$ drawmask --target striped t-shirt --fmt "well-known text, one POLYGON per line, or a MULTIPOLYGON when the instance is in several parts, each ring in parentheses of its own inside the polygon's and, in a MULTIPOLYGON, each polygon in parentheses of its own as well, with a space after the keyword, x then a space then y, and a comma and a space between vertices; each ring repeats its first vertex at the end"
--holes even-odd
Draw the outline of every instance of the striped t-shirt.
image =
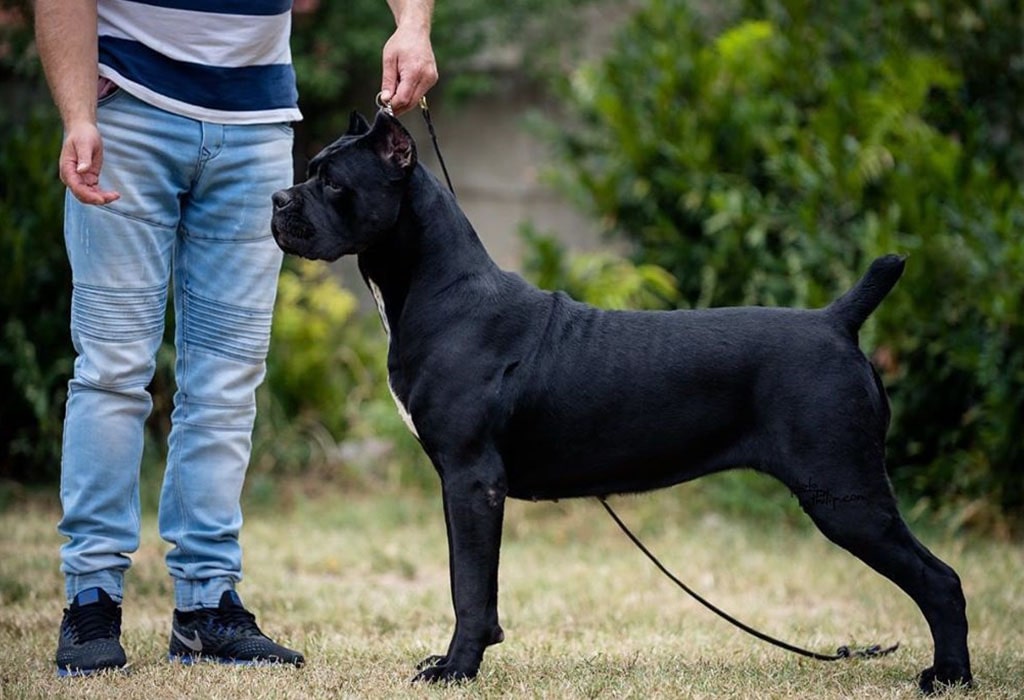
POLYGON ((98 0, 99 74, 140 99, 171 112, 206 121, 230 124, 289 122, 301 119, 290 49, 291 0, 98 0))

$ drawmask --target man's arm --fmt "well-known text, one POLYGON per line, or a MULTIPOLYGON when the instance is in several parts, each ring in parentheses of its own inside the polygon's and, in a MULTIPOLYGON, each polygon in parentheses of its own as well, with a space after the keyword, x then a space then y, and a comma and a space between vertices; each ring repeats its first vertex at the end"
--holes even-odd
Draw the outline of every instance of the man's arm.
POLYGON ((98 74, 97 0, 38 0, 35 4, 35 36, 40 57, 54 101, 60 111, 66 136, 60 153, 59 170, 61 179, 79 200, 88 204, 107 204, 120 196, 115 192, 102 191, 97 184, 102 163, 102 142, 96 124, 96 109, 98 74))
POLYGON ((438 80, 438 73, 430 40, 433 0, 387 0, 396 20, 397 28, 383 48, 383 69, 381 99, 389 103, 397 114, 412 108, 438 80))

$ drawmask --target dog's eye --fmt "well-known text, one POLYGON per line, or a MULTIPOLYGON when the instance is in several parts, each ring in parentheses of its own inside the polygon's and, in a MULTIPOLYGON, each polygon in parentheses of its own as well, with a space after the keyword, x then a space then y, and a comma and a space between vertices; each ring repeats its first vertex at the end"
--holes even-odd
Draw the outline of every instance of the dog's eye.
POLYGON ((323 168, 318 174, 320 180, 323 186, 329 193, 334 194, 340 193, 344 189, 342 185, 337 182, 331 175, 327 168, 323 168))

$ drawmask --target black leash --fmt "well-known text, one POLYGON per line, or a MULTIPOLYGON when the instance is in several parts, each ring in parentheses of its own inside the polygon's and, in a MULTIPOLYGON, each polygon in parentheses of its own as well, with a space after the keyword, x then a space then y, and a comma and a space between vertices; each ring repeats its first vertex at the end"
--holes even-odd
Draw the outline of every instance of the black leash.
POLYGON ((761 632, 738 620, 717 607, 695 592, 665 567, 660 561, 634 534, 619 517, 607 502, 606 498, 600 496, 599 501, 621 530, 660 571, 681 589, 706 608, 742 630, 761 640, 791 652, 820 661, 834 661, 851 658, 873 658, 887 655, 897 650, 899 643, 887 648, 876 645, 861 649, 852 649, 846 645, 838 648, 836 654, 823 654, 792 645, 761 632))
POLYGON ((430 115, 426 95, 420 99, 420 108, 430 136, 433 144, 434 149, 441 167, 450 191, 455 197, 455 191, 439 146, 434 126, 430 115))
MULTIPOLYGON (((606 497, 600 497, 599 501, 620 529, 661 572, 691 597, 712 612, 744 631, 761 640, 791 652, 820 661, 833 661, 852 658, 874 658, 890 654, 898 649, 899 643, 886 648, 876 645, 860 649, 852 649, 846 645, 838 648, 836 654, 824 654, 804 649, 774 638, 747 625, 717 607, 698 594, 666 568, 660 561, 634 534, 619 517, 607 502, 606 497)), ((419 102, 433 145, 450 191, 456 195, 440 148, 425 96, 419 102)), ((382 103, 378 93, 377 106, 393 116, 390 104, 382 103)))

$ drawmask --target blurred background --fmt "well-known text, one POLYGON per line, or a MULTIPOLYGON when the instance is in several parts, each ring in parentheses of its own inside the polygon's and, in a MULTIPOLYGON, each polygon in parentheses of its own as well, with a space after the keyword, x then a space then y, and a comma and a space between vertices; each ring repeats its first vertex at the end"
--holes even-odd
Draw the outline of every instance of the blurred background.
MULTIPOLYGON (((882 375, 894 408, 888 450, 890 475, 909 515, 1005 539, 1021 534, 1024 511, 1024 17, 1016 0, 849 0, 840 4, 802 0, 517 0, 438 0, 432 37, 442 78, 430 95, 432 116, 462 205, 497 262, 538 284, 604 307, 664 309, 746 304, 820 307, 851 285, 875 256, 892 251, 909 255, 906 274, 861 333, 861 343, 882 375)), ((286 506, 290 493, 356 489, 405 491, 436 489, 434 472, 399 418, 386 388, 384 335, 351 260, 329 266, 288 259, 281 281, 267 380, 263 387, 246 499, 286 506)), ((64 399, 73 359, 68 325, 71 286, 62 233, 63 188, 55 170, 62 133, 33 46, 30 2, 1 2, 0 21, 0 510, 34 495, 56 498, 64 399)), ((380 50, 394 26, 385 0, 296 0, 292 47, 305 120, 296 125, 296 173, 301 176, 309 158, 343 131, 353 108, 369 115, 380 80, 380 50)), ((799 508, 781 487, 751 473, 717 476, 704 488, 705 503, 728 512, 799 519, 799 508)), ((144 502, 156 503, 174 390, 171 318, 152 390, 155 399, 143 472, 144 502)), ((402 117, 417 137, 421 161, 440 175, 419 114, 402 117)))

